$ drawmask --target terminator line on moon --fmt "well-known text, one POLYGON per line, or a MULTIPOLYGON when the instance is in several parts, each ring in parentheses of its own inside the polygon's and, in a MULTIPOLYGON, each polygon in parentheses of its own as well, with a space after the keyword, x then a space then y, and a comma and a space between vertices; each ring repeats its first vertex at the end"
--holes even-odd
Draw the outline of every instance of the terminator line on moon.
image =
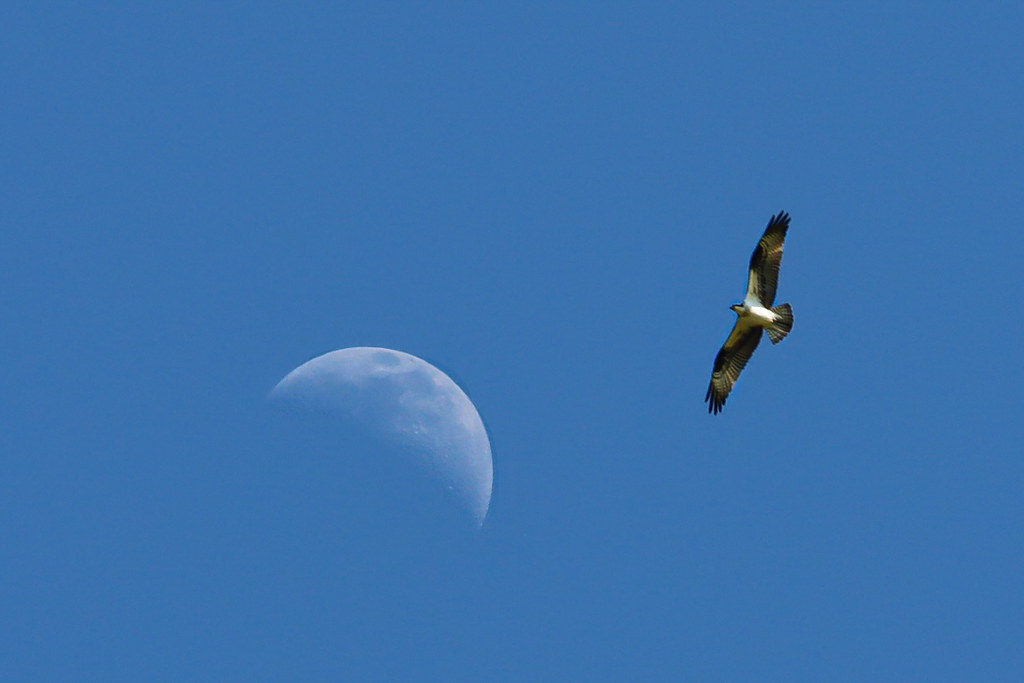
POLYGON ((420 358, 400 351, 371 347, 355 347, 333 351, 310 360, 289 373, 271 392, 270 398, 330 414, 334 413, 355 419, 377 433, 414 451, 433 476, 455 495, 478 529, 487 515, 492 488, 493 468, 489 439, 479 413, 463 390, 443 372, 420 358))
POLYGON ((730 307, 738 316, 733 328, 714 361, 713 372, 705 398, 710 413, 719 414, 743 369, 760 342, 763 332, 767 331, 772 344, 777 344, 791 331, 794 319, 791 306, 787 303, 772 308, 775 298, 784 242, 791 217, 784 211, 772 217, 751 257, 749 271, 747 292, 743 301, 730 307))

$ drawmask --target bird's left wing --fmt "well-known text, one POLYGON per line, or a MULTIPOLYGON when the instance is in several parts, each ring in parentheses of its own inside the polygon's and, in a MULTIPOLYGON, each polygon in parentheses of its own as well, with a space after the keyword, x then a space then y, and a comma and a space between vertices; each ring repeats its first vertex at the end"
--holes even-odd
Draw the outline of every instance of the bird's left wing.
POLYGON ((728 338, 716 357, 710 382, 705 399, 709 403, 708 412, 717 414, 723 409, 725 402, 749 359, 761 340, 763 328, 759 326, 749 326, 741 325, 741 320, 737 320, 728 338))
POLYGON ((751 257, 749 271, 748 289, 745 301, 749 303, 757 303, 769 309, 774 303, 785 238, 790 222, 790 216, 784 211, 772 217, 751 257))

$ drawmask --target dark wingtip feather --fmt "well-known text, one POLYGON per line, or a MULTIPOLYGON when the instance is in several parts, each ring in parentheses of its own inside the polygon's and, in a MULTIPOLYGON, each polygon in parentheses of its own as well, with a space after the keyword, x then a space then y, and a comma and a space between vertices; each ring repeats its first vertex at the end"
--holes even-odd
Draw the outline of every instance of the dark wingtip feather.
POLYGON ((781 227, 784 229, 788 228, 791 218, 787 211, 781 211, 772 217, 767 227, 767 229, 775 227, 781 227))
POLYGON ((721 411, 724 404, 724 399, 722 399, 714 393, 713 383, 709 385, 704 401, 708 403, 708 410, 709 414, 717 414, 721 411))

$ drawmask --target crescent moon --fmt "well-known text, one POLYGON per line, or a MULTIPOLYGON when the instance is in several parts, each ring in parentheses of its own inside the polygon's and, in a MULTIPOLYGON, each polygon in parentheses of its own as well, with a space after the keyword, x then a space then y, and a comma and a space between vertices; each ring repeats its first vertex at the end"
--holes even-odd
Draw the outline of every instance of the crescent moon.
POLYGON ((437 480, 459 500, 477 528, 481 527, 488 511, 493 481, 493 465, 489 440, 479 413, 465 392, 446 374, 421 358, 397 350, 373 347, 353 347, 330 352, 308 361, 285 376, 270 393, 270 398, 307 410, 353 418, 374 432, 414 453, 437 480))

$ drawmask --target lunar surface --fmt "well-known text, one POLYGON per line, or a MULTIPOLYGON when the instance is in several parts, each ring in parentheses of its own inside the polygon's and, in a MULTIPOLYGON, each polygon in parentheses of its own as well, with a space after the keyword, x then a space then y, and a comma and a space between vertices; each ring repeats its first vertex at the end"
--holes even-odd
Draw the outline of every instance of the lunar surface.
POLYGON ((295 369, 279 382, 270 395, 271 401, 299 410, 356 421, 374 434, 395 445, 411 461, 407 464, 430 474, 426 485, 441 487, 447 496, 457 502, 477 529, 481 526, 488 510, 492 487, 493 469, 489 440, 479 413, 464 391, 443 372, 420 358, 403 352, 383 348, 357 347, 334 351, 313 359, 295 369))

